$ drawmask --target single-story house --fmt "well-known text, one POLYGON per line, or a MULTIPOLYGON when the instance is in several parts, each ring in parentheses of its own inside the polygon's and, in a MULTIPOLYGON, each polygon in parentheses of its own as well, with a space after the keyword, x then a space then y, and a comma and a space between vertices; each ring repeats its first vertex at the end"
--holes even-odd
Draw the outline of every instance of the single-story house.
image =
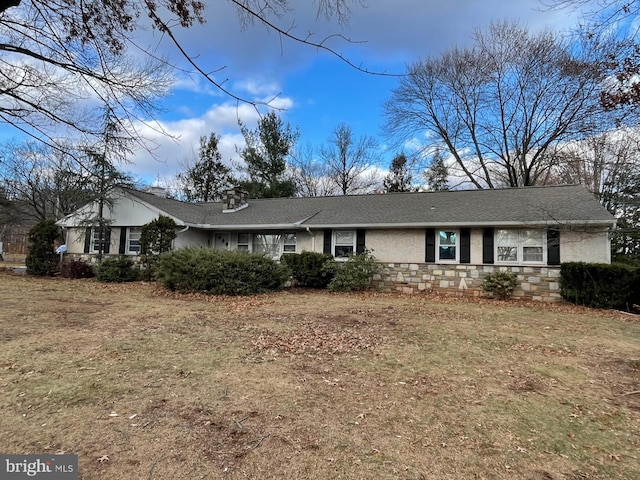
MULTIPOLYGON (((339 261, 366 248, 385 266, 385 273, 376 280, 381 288, 410 292, 438 290, 479 295, 482 279, 486 274, 499 270, 517 273, 520 283, 515 295, 527 298, 551 301, 559 299, 559 266, 561 262, 577 261, 610 263, 610 232, 615 226, 615 219, 582 185, 378 194, 346 196, 263 199, 248 199, 240 189, 230 189, 221 202, 187 203, 167 198, 162 195, 123 188, 114 189, 102 216, 110 222, 104 252, 108 255, 139 255, 141 226, 163 215, 172 218, 179 227, 173 248, 192 246, 220 249, 234 249, 264 253, 277 259, 283 254, 306 251, 330 253, 339 261)), ((97 217, 97 204, 90 204, 57 222, 65 229, 68 255, 90 259, 98 251, 100 239, 97 231, 87 227, 88 219, 97 217)))

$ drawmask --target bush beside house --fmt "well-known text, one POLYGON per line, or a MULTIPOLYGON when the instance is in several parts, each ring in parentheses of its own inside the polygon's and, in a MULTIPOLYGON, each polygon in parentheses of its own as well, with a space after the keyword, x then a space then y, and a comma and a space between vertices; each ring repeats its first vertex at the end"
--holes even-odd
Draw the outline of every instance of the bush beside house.
POLYGON ((292 272, 287 266, 279 263, 261 254, 254 254, 240 251, 218 250, 203 248, 184 248, 161 255, 156 267, 156 278, 159 283, 170 290, 185 293, 199 293, 229 295, 248 295, 264 293, 283 289, 292 272))
POLYGON ((609 308, 627 310, 633 310, 635 305, 640 304, 640 268, 622 264, 596 264, 580 262, 570 262, 561 264, 561 292, 562 298, 575 304, 596 308, 609 308))
POLYGON ((323 289, 327 287, 333 278, 335 271, 335 261, 332 255, 308 251, 304 251, 300 253, 285 254, 281 258, 281 262, 286 265, 291 269, 291 274, 296 286, 323 289))

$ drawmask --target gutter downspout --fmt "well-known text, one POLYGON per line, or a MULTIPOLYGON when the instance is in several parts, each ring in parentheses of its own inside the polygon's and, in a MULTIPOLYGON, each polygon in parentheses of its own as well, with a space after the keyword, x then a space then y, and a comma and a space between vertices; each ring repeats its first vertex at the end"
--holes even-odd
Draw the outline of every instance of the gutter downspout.
POLYGON ((177 235, 181 233, 183 233, 189 230, 190 228, 189 224, 188 226, 187 224, 183 229, 176 232, 176 239, 174 239, 172 243, 173 243, 172 248, 175 248, 175 240, 177 239, 177 235))
POLYGON ((309 227, 307 226, 306 225, 305 229, 307 232, 312 238, 312 251, 315 252, 315 235, 311 232, 309 227))

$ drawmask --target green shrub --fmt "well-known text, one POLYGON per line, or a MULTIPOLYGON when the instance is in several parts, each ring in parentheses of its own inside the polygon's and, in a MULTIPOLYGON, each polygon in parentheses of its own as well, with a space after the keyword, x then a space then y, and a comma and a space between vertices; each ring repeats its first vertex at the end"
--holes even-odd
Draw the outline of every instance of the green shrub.
POLYGON ((172 250, 173 241, 177 235, 176 230, 177 226, 174 220, 166 216, 160 215, 158 218, 142 226, 140 241, 141 251, 141 264, 143 268, 141 273, 144 278, 151 281, 155 275, 155 268, 159 260, 161 254, 172 250))
POLYGON ((496 272, 487 275, 484 279, 481 287, 484 292, 491 294, 499 298, 504 299, 511 296, 517 285, 517 275, 511 272, 496 272))
POLYGON ((579 262, 571 262, 561 264, 561 294, 564 299, 576 304, 597 308, 606 308, 632 310, 632 304, 640 304, 640 269, 624 264, 599 264, 579 262))
POLYGON ((290 269, 285 265, 279 263, 261 254, 255 254, 238 251, 215 250, 203 248, 186 248, 175 251, 164 253, 160 258, 156 268, 156 278, 158 282, 168 289, 184 293, 198 292, 202 293, 224 295, 250 295, 268 292, 282 289, 290 277, 290 269))
POLYGON ((54 242, 60 238, 60 230, 53 220, 45 220, 37 224, 29 231, 28 238, 30 243, 25 261, 27 274, 39 276, 53 276, 57 270, 59 258, 54 249, 54 242))
POLYGON ((282 256, 281 262, 290 268, 292 277, 297 283, 300 286, 311 288, 318 288, 322 289, 326 288, 333 278, 336 271, 326 264, 336 264, 332 255, 315 252, 305 251, 299 254, 287 254, 282 256))
MULTIPOLYGON (((364 290, 370 287, 372 281, 374 276, 382 271, 382 266, 378 263, 373 255, 371 250, 366 249, 363 253, 350 255, 348 259, 345 263, 339 265, 335 270, 335 274, 328 286, 329 291, 345 291, 364 290)), ((328 265, 326 268, 335 268, 328 265)))
POLYGON ((95 276, 94 268, 88 263, 84 261, 80 260, 73 260, 66 260, 62 263, 60 273, 61 277, 73 279, 87 278, 91 278, 95 276))
POLYGON ((134 264, 132 260, 126 257, 106 258, 97 268, 96 275, 97 279, 102 282, 115 283, 129 282, 137 280, 139 276, 138 270, 134 269, 134 264))

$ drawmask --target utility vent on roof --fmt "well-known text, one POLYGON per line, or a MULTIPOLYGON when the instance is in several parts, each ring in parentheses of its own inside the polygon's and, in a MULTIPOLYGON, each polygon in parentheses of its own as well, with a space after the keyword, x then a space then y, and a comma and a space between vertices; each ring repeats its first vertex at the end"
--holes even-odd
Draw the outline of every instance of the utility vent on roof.
POLYGON ((235 212, 244 208, 248 207, 247 198, 248 195, 246 191, 243 190, 239 187, 235 187, 231 189, 226 191, 223 197, 223 213, 230 213, 235 212))
POLYGON ((146 193, 150 193, 157 196, 166 198, 167 196, 167 189, 163 187, 157 186, 151 186, 146 189, 146 193))

